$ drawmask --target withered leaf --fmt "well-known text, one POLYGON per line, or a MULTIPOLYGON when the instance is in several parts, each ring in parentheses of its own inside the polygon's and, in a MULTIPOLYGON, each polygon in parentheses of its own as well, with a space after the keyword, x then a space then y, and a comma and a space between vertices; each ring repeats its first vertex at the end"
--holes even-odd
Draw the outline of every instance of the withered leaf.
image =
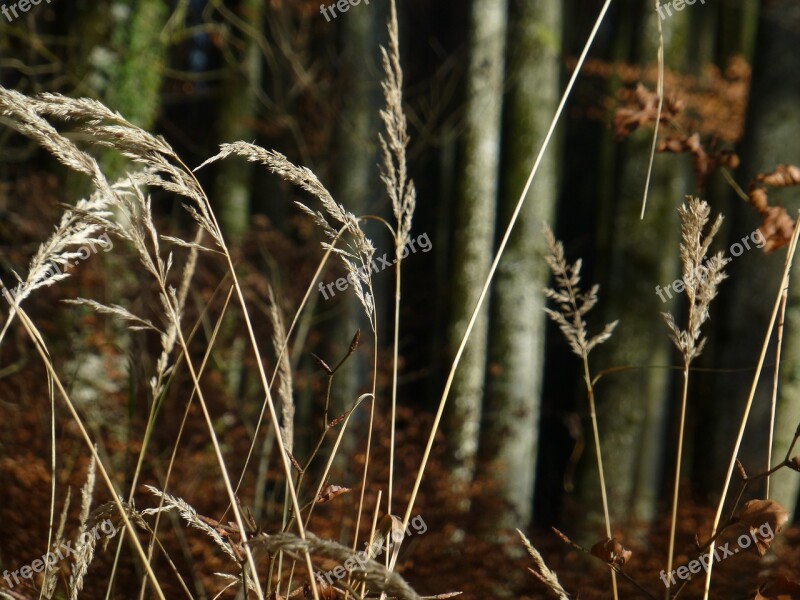
MULTIPOLYGON (((628 104, 616 111, 613 122, 615 132, 618 138, 624 138, 640 127, 655 122, 658 117, 658 109, 659 99, 658 94, 650 90, 641 83, 637 83, 637 87, 633 90, 622 90, 621 95, 623 100, 628 104)), ((683 102, 667 98, 663 104, 660 118, 661 122, 669 122, 685 108, 683 102)))
POLYGON ((327 486, 321 491, 317 500, 317 504, 320 504, 328 502, 341 495, 349 492, 352 490, 349 488, 343 487, 331 484, 327 486))
POLYGON ((763 221, 762 225, 759 229, 766 240, 766 244, 763 249, 767 254, 788 244, 794 231, 795 221, 782 206, 768 206, 767 187, 779 188, 800 185, 800 170, 797 166, 779 164, 772 172, 759 174, 751 181, 748 191, 748 201, 761 216, 763 221))
POLYGON ((800 600, 800 583, 789 579, 785 576, 779 576, 774 580, 760 587, 754 599, 755 600, 800 600))
POLYGON ((621 543, 614 538, 607 538, 595 544, 590 550, 591 554, 599 558, 610 565, 620 567, 626 564, 632 556, 632 552, 624 547, 621 543))
POLYGON ((763 173, 756 176, 755 180, 769 187, 786 187, 800 185, 800 168, 793 165, 789 165, 779 164, 773 172, 769 173, 763 173))
POLYGON ((662 152, 679 153, 688 152, 691 157, 695 175, 696 184, 699 188, 703 186, 706 179, 710 173, 719 167, 726 167, 732 169, 738 167, 740 161, 737 155, 729 150, 714 151, 713 149, 707 152, 701 141, 699 133, 695 133, 688 137, 668 137, 662 140, 657 147, 657 151, 662 152))
POLYGON ((758 228, 766 242, 762 250, 768 254, 789 244, 795 227, 795 221, 783 207, 777 206, 771 207, 767 205, 767 194, 764 188, 751 188, 748 193, 750 202, 762 216, 762 225, 758 228))
POLYGON ((788 518, 788 513, 775 500, 752 500, 744 504, 735 517, 749 527, 750 536, 755 540, 754 550, 761 556, 765 554, 774 538, 788 518))
POLYGON ((768 525, 773 533, 777 534, 788 519, 788 512, 776 501, 770 499, 766 500, 752 500, 745 503, 735 516, 736 519, 742 522, 750 528, 757 529, 768 525))

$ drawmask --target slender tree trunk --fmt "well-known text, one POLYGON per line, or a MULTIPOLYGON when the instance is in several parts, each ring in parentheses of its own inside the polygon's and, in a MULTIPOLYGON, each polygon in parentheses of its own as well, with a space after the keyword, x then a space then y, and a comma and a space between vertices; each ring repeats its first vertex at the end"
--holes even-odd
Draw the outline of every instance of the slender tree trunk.
MULTIPOLYGON (((337 22, 340 27, 340 85, 345 89, 337 115, 334 155, 334 196, 356 215, 366 214, 370 195, 379 196, 381 189, 377 175, 376 158, 378 101, 380 97, 379 82, 372 74, 377 72, 378 41, 376 23, 380 22, 377 13, 371 10, 353 10, 337 22)), ((361 329, 361 347, 336 375, 334 416, 348 410, 361 392, 371 391, 373 335, 365 318, 363 309, 350 289, 334 302, 338 302, 335 321, 330 322, 330 346, 339 356, 346 352, 356 330, 361 329)), ((335 464, 342 477, 341 484, 355 488, 361 484, 362 468, 353 469, 349 457, 364 450, 364 439, 359 436, 345 436, 335 464)), ((379 311, 378 324, 380 333, 378 344, 383 347, 390 343, 383 335, 393 301, 385 291, 392 278, 390 271, 373 275, 379 311)), ((369 231, 379 255, 387 250, 387 241, 378 228, 369 231), (380 238, 373 236, 372 231, 379 232, 380 238)), ((354 416, 358 431, 367 432, 369 409, 360 409, 354 416)), ((374 475, 375 471, 371 465, 369 474, 374 475)), ((320 300, 325 306, 331 301, 320 300)))
MULTIPOLYGON (((219 108, 218 137, 221 142, 248 141, 254 139, 253 124, 256 118, 257 90, 261 86, 262 54, 258 42, 252 35, 238 41, 242 45, 240 53, 234 53, 234 65, 229 63, 224 84, 220 87, 222 94, 219 108)), ((213 198, 219 207, 220 224, 229 243, 235 246, 240 243, 249 226, 252 183, 254 165, 248 161, 240 160, 227 160, 219 163, 213 198)), ((242 0, 240 7, 240 16, 260 31, 264 15, 264 0, 242 0)))
MULTIPOLYGON (((449 327, 449 345, 454 355, 465 332, 490 266, 494 239, 497 195, 506 25, 506 0, 472 0, 469 19, 469 47, 471 51, 466 77, 466 110, 464 130, 460 147, 459 178, 454 220, 451 308, 451 321, 449 327)), ((453 475, 456 481, 465 485, 472 481, 478 446, 487 352, 488 304, 484 304, 460 363, 452 389, 445 424, 454 468, 453 475)))
MULTIPOLYGON (((531 520, 535 479, 541 387, 544 357, 544 297, 541 292, 548 282, 549 272, 542 258, 545 250, 542 222, 552 223, 557 190, 556 147, 550 147, 537 175, 497 273, 491 313, 488 385, 481 442, 481 464, 500 481, 500 496, 510 510, 493 515, 493 525, 523 527, 531 520)), ((507 62, 509 91, 505 99, 503 131, 503 164, 499 213, 501 227, 509 221, 556 108, 558 100, 561 8, 558 2, 515 0, 510 5, 507 62)))

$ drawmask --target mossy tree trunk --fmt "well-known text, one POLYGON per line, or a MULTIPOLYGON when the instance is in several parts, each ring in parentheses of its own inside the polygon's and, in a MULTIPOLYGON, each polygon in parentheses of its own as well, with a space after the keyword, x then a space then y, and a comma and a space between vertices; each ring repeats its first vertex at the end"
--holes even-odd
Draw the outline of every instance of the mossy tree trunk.
MULTIPOLYGON (((250 141, 254 138, 253 125, 257 116, 257 93, 261 85, 262 63, 262 53, 256 38, 251 35, 241 39, 237 45, 241 50, 233 52, 233 64, 228 64, 224 83, 220 87, 221 92, 217 128, 219 142, 250 141)), ((229 244, 235 247, 240 243, 249 226, 254 164, 241 159, 236 159, 219 162, 213 198, 217 206, 222 230, 229 244)), ((240 17, 260 32, 264 14, 264 0, 243 0, 239 8, 240 17)))
MULTIPOLYGON (((656 502, 661 496, 664 477, 662 466, 668 410, 670 370, 655 367, 671 364, 672 346, 660 312, 676 309, 675 296, 665 304, 656 293, 656 286, 664 286, 676 279, 679 273, 678 250, 679 230, 676 209, 693 189, 685 157, 656 154, 644 219, 640 218, 653 134, 652 127, 637 132, 623 143, 606 138, 605 148, 612 156, 618 176, 610 179, 614 192, 606 195, 600 209, 599 244, 605 260, 597 264, 597 280, 601 282, 600 303, 605 316, 598 322, 621 321, 610 341, 594 352, 590 360, 595 375, 603 368, 620 366, 632 368, 601 377, 596 387, 599 430, 612 525, 629 521, 648 522, 655 516, 656 502)), ((626 20, 632 37, 640 36, 632 57, 628 46, 618 49, 616 59, 643 64, 655 64, 658 45, 658 14, 648 8, 640 17, 626 20)), ((587 524, 601 522, 602 512, 598 475, 590 444, 591 433, 588 425, 584 427, 587 444, 581 466, 580 515, 587 524)), ((690 15, 685 11, 674 15, 664 24, 665 63, 667 67, 680 70, 684 66, 687 28, 690 15)), ((612 80, 609 95, 616 95, 616 85, 612 80)))
MULTIPOLYGON (((108 82, 104 95, 104 100, 110 108, 118 111, 132 123, 146 130, 151 131, 159 113, 161 97, 160 93, 166 58, 166 46, 161 34, 170 10, 164 0, 126 0, 115 3, 110 13, 115 21, 111 35, 111 49, 116 55, 110 70, 108 82)), ((104 160, 106 174, 112 179, 123 174, 125 160, 117 153, 109 153, 104 160)))
MULTIPOLYGON (((501 135, 501 104, 502 100, 507 9, 505 0, 473 0, 470 5, 468 44, 470 51, 466 75, 465 123, 459 150, 457 195, 455 204, 452 255, 451 317, 448 334, 451 357, 455 355, 477 302, 491 262, 495 230, 499 159, 501 135)), ((478 447, 481 409, 484 392, 488 331, 488 303, 485 303, 466 347, 453 383, 444 425, 448 440, 454 480, 465 486, 472 480, 478 447)))
MULTIPOLYGON (((509 510, 493 514, 492 526, 523 527, 531 520, 535 479, 541 387, 544 358, 544 298, 542 291, 550 277, 544 258, 545 249, 542 222, 552 223, 557 190, 556 147, 551 145, 537 175, 498 269, 491 309, 488 381, 481 440, 480 461, 485 475, 498 478, 500 497, 509 510)), ((510 5, 507 57, 508 89, 504 105, 502 172, 500 186, 499 227, 508 223, 556 109, 559 93, 560 36, 562 11, 558 2, 515 0, 510 5)))

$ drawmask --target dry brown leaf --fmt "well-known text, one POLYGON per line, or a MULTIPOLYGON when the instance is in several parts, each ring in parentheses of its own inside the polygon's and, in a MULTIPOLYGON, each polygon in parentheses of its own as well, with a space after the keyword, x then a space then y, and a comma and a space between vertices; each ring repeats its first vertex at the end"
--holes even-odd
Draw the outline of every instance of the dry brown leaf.
POLYGON ((632 556, 632 552, 624 547, 621 543, 614 538, 607 538, 595 544, 590 550, 591 554, 599 558, 610 565, 620 567, 626 564, 632 556))
POLYGON ((764 248, 764 253, 769 253, 789 244, 795 227, 795 221, 788 214, 783 207, 769 207, 766 212, 762 214, 763 218, 762 226, 759 229, 766 240, 764 248))
MULTIPOLYGON (((613 122, 615 131, 618 138, 624 138, 640 127, 655 122, 658 117, 658 109, 659 99, 658 94, 650 90, 640 82, 634 90, 623 90, 621 93, 622 99, 628 103, 616 111, 613 122)), ((660 122, 667 123, 685 109, 683 101, 667 98, 662 107, 660 122)))
POLYGON ((702 187, 709 174, 719 167, 734 169, 739 166, 739 157, 730 150, 725 150, 706 152, 701 141, 700 134, 696 132, 688 137, 669 137, 662 140, 657 147, 657 151, 661 152, 680 153, 689 152, 691 156, 698 189, 702 187))
POLYGON ((758 527, 768 523, 777 534, 780 530, 788 518, 788 512, 777 502, 771 499, 763 500, 756 499, 745 503, 734 517, 750 527, 758 527))
POLYGON ((797 166, 779 164, 773 172, 759 174, 751 181, 748 191, 749 202, 761 216, 763 221, 760 230, 766 240, 766 244, 763 249, 765 253, 769 253, 786 245, 790 242, 796 223, 783 207, 776 206, 770 207, 768 201, 767 187, 781 188, 800 185, 800 170, 797 166))
POLYGON ((755 179, 758 182, 770 187, 786 187, 800 185, 800 168, 793 165, 789 165, 779 164, 773 172, 758 174, 755 179))
POLYGON ((755 600, 800 600, 800 583, 790 580, 785 576, 779 576, 774 580, 760 587, 754 599, 755 600))
POLYGON ((352 490, 348 488, 335 485, 328 485, 321 491, 317 500, 317 504, 320 504, 328 502, 341 495, 349 492, 352 490))

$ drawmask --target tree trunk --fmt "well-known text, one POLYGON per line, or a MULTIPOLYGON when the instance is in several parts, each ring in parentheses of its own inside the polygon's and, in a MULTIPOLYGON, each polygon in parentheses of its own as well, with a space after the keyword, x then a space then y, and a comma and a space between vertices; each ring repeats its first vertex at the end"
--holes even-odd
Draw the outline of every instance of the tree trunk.
MULTIPOLYGON (((499 159, 506 23, 506 0, 475 0, 471 3, 468 44, 471 51, 466 76, 466 112, 462 141, 460 145, 459 178, 454 220, 451 302, 451 319, 448 333, 451 356, 455 355, 488 274, 494 241, 499 159)), ((454 480, 464 486, 472 480, 478 446, 487 352, 488 305, 485 302, 467 345, 454 380, 444 426, 449 440, 454 480)))
MULTIPOLYGON (((800 74, 791 64, 797 42, 796 29, 800 24, 795 2, 780 0, 762 4, 756 42, 752 86, 742 150, 743 165, 739 179, 743 184, 757 173, 772 171, 779 163, 800 165, 800 150, 796 142, 800 133, 800 125, 796 118, 797 99, 800 94, 800 74)), ((723 285, 728 288, 724 329, 720 334, 720 363, 730 368, 752 367, 756 364, 784 266, 785 249, 767 257, 755 249, 734 258, 729 270, 733 277, 723 285)), ((795 366, 800 358, 800 268, 795 257, 787 306, 781 363, 780 383, 773 449, 773 461, 782 459, 800 422, 800 406, 796 400, 800 389, 800 371, 795 366)), ((718 401, 711 417, 713 437, 703 443, 713 452, 712 485, 718 490, 728 463, 753 372, 748 370, 746 375, 718 378, 713 397, 718 401)), ((765 470, 766 460, 773 366, 764 369, 753 407, 740 456, 749 473, 765 470)), ((771 496, 792 513, 797 503, 800 480, 796 473, 781 471, 771 478, 771 496)), ((752 209, 737 200, 737 212, 732 220, 732 242, 751 233, 760 223, 752 209)), ((796 192, 792 190, 770 190, 768 203, 788 205, 796 192)), ((770 366, 775 360, 774 343, 766 361, 770 366)), ((764 488, 759 486, 752 491, 763 497, 764 488)))
MULTIPOLYGON (((620 325, 611 340, 593 355, 593 375, 605 367, 628 366, 632 369, 610 374, 599 380, 596 387, 599 429, 612 525, 625 521, 648 522, 655 516, 657 499, 661 497, 662 465, 671 371, 651 367, 672 363, 672 345, 659 312, 675 311, 676 301, 664 303, 655 292, 656 286, 676 280, 679 270, 678 252, 679 226, 676 210, 691 186, 686 158, 656 154, 644 219, 640 217, 653 134, 652 127, 637 132, 623 143, 606 141, 617 146, 613 152, 620 173, 613 184, 615 192, 607 196, 600 209, 599 245, 607 259, 597 265, 600 290, 600 305, 604 312, 603 323, 620 318, 620 325)), ((595 462, 588 449, 583 458, 580 510, 587 523, 599 522, 602 517, 600 489, 595 462)), ((664 31, 665 63, 668 68, 683 68, 689 12, 674 13, 664 31)), ((634 56, 631 63, 655 64, 658 44, 658 12, 645 10, 641 21, 631 20, 632 36, 641 35, 640 56, 634 56)), ((619 58, 630 59, 627 46, 619 58)), ((655 83, 647 83, 648 87, 655 90, 655 83)), ((610 95, 617 93, 612 84, 610 95)))
MULTIPOLYGON (((541 165, 497 272, 491 314, 488 385, 484 414, 486 421, 482 432, 480 458, 489 475, 500 481, 500 497, 510 510, 494 514, 492 526, 523 527, 531 520, 535 479, 541 387, 544 357, 544 297, 541 291, 548 284, 549 272, 543 258, 545 250, 542 222, 552 223, 557 190, 556 147, 550 147, 541 165)), ((505 99, 503 131, 503 164, 499 212, 501 228, 509 221, 557 106, 559 94, 561 8, 558 2, 515 0, 510 5, 507 62, 509 92, 505 99)))
MULTIPOLYGON (((238 41, 242 48, 239 57, 234 51, 235 63, 227 65, 225 83, 219 87, 222 93, 220 101, 218 127, 218 138, 221 142, 250 141, 254 136, 252 125, 256 118, 257 100, 257 90, 261 86, 262 54, 257 40, 251 35, 238 41)), ((249 226, 251 194, 254 167, 251 162, 239 159, 221 161, 217 166, 218 171, 213 198, 217 204, 221 227, 230 245, 237 246, 242 240, 249 226)), ((241 17, 260 31, 264 15, 264 2, 260 0, 243 0, 240 7, 241 17)))

